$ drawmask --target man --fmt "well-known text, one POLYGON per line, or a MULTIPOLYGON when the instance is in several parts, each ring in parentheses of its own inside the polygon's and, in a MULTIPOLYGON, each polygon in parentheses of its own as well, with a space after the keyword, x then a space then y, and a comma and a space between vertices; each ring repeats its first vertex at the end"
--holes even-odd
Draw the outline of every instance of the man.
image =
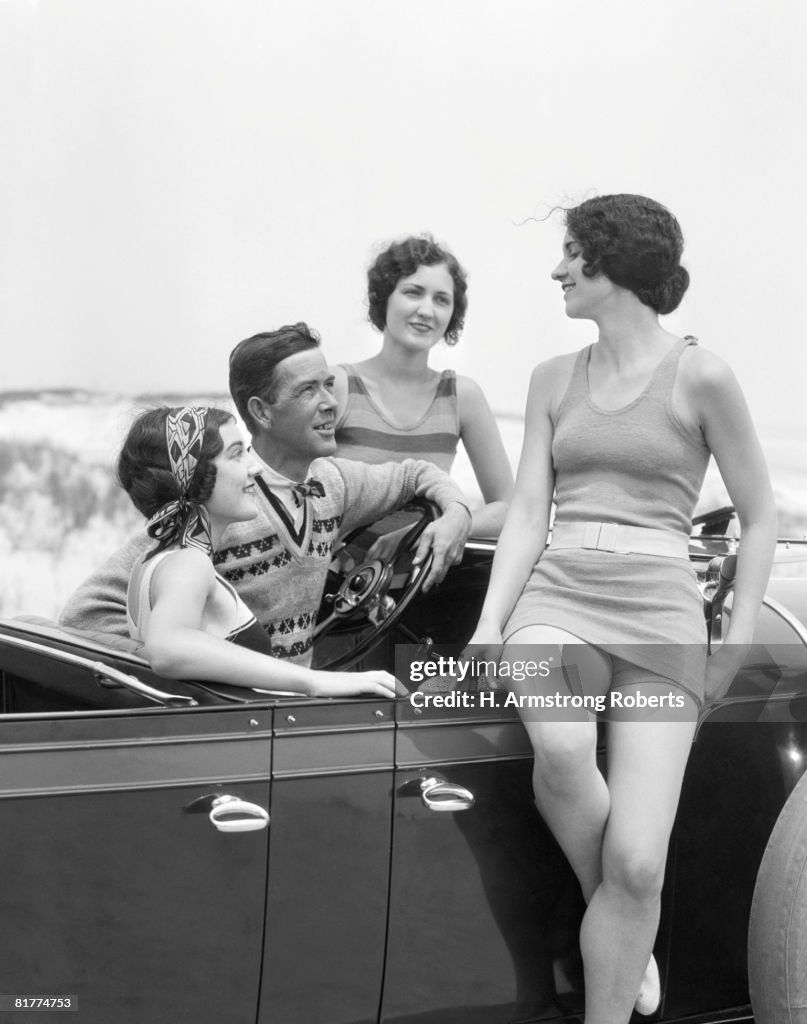
MULTIPOLYGON (((470 514, 460 490, 436 466, 416 460, 373 466, 332 458, 336 409, 332 376, 319 345, 319 338, 303 323, 248 338, 237 345, 230 357, 230 391, 236 406, 252 436, 252 451, 260 464, 256 519, 230 526, 215 557, 217 571, 232 583, 269 635, 274 656, 309 665, 314 629, 333 549, 340 537, 380 518, 418 496, 434 501, 444 513, 423 532, 415 558, 422 562, 430 548, 434 559, 423 589, 436 585, 460 556, 470 528, 470 514)), ((120 549, 71 596, 59 620, 66 626, 128 635, 126 620, 126 590, 133 563, 154 541, 142 534, 120 549)))

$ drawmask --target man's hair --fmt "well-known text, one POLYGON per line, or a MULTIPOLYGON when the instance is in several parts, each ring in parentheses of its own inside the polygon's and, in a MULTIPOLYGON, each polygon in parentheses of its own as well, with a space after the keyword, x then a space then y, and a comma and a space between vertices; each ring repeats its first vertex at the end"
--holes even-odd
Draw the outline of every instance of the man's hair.
POLYGON ((399 281, 414 274, 420 266, 445 265, 453 281, 453 312, 444 336, 445 344, 452 345, 456 344, 463 326, 467 307, 467 274, 449 250, 435 242, 430 235, 408 237, 390 244, 375 260, 368 271, 368 315, 370 322, 382 333, 386 324, 388 301, 399 281))
POLYGON ((254 433, 257 426, 248 408, 249 399, 256 395, 271 404, 276 400, 277 368, 288 357, 319 346, 320 336, 302 321, 292 325, 286 325, 274 331, 259 333, 238 343, 229 356, 229 389, 236 408, 250 433, 254 433))

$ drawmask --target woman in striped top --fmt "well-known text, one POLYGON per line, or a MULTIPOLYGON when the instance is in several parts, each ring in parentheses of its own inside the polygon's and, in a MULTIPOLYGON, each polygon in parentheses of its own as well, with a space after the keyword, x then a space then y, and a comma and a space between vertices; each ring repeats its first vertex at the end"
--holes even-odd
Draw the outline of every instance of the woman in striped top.
POLYGON ((439 372, 429 367, 429 353, 440 340, 455 345, 462 330, 467 302, 467 277, 455 257, 427 235, 395 242, 380 254, 368 271, 369 320, 383 333, 381 351, 360 363, 335 367, 335 392, 340 411, 336 425, 337 456, 372 463, 398 461, 407 458, 425 459, 450 472, 460 439, 472 464, 485 504, 473 512, 472 535, 497 536, 502 526, 514 481, 494 416, 478 384, 449 370, 439 372))

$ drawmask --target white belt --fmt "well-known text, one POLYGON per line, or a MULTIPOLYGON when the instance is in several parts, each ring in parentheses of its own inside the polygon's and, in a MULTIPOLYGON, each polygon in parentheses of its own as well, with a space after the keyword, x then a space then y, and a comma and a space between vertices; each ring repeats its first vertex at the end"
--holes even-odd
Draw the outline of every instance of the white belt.
POLYGON ((688 558, 688 538, 674 531, 601 522, 573 522, 554 526, 549 547, 553 549, 575 548, 594 549, 625 554, 634 553, 683 558, 688 558))

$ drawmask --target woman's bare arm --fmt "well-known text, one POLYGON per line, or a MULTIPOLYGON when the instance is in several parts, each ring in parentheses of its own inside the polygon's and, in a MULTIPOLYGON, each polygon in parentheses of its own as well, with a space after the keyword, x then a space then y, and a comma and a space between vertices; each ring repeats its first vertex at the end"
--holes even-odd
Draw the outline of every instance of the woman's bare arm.
POLYGON ((741 389, 731 369, 712 353, 700 348, 689 361, 688 372, 692 405, 699 419, 705 439, 714 457, 739 519, 741 535, 729 627, 718 658, 711 658, 707 671, 707 696, 716 697, 728 686, 744 655, 746 645, 751 642, 757 617, 769 576, 777 535, 776 511, 766 462, 741 389))
POLYGON ((344 696, 364 694, 392 697, 403 690, 390 674, 382 671, 358 673, 317 671, 256 652, 205 632, 201 627, 204 608, 216 585, 212 562, 202 553, 191 548, 173 552, 155 569, 151 584, 151 613, 146 631, 144 653, 155 671, 167 677, 205 680, 253 688, 293 691, 308 696, 344 696))
POLYGON ((473 511, 471 533, 478 537, 497 537, 501 531, 514 488, 513 475, 495 418, 479 385, 469 377, 458 377, 457 384, 460 425, 460 438, 467 452, 485 502, 483 506, 473 511))

